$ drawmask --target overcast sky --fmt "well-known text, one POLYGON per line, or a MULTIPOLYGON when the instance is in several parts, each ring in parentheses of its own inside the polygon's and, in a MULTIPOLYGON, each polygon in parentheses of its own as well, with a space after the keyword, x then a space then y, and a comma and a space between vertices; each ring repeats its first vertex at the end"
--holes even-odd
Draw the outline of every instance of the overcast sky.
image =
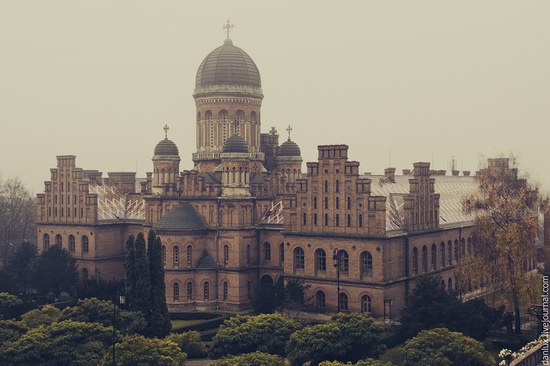
POLYGON ((152 169, 152 150, 162 137, 164 123, 170 124, 169 137, 177 143, 182 159, 181 170, 192 168, 191 155, 195 148, 195 108, 192 96, 196 71, 204 56, 224 42, 223 23, 229 17, 235 25, 231 38, 254 59, 261 73, 263 93, 262 128, 265 133, 274 125, 284 139, 286 125, 293 125, 293 139, 300 145, 305 162, 316 160, 316 145, 342 143, 350 145, 350 159, 361 161, 361 172, 381 173, 390 162, 399 170, 411 167, 414 161, 434 161, 436 169, 447 169, 451 156, 455 156, 458 168, 477 170, 480 158, 512 153, 518 155, 521 167, 542 184, 544 190, 550 190, 550 146, 549 141, 550 103, 550 0, 402 1, 109 1, 41 1, 1 0, 0 5, 0 171, 4 177, 18 175, 32 192, 40 192, 59 154, 77 154, 77 167, 106 171, 137 171, 140 177, 152 169))

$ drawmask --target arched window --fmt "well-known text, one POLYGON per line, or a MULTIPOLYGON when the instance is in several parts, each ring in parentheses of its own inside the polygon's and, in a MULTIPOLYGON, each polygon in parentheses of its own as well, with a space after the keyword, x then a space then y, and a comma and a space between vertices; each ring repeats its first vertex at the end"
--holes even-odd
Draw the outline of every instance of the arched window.
POLYGON ((44 251, 48 249, 50 246, 50 239, 49 234, 45 233, 43 236, 43 249, 44 251))
POLYGON ((341 311, 347 311, 348 309, 348 296, 344 293, 340 293, 339 296, 339 306, 341 311))
POLYGON ((447 285, 448 291, 452 291, 453 289, 453 283, 452 278, 449 278, 448 281, 448 287, 447 285))
POLYGON ((304 270, 305 266, 305 262, 304 251, 302 248, 298 247, 294 250, 294 268, 297 270, 304 270))
POLYGON ((347 214, 347 227, 351 227, 351 215, 349 214, 347 214))
POLYGON ((460 259, 460 251, 459 244, 458 240, 455 240, 454 245, 454 256, 457 261, 460 259))
POLYGON ((328 209, 328 197, 324 197, 324 208, 327 209, 328 209))
POLYGON ((437 256, 437 250, 436 245, 437 244, 433 243, 431 249, 431 269, 433 272, 436 268, 437 256))
POLYGON ((187 285, 187 289, 186 287, 187 292, 186 294, 187 296, 187 300, 190 301, 193 299, 193 284, 192 282, 188 282, 187 285))
POLYGON ((191 245, 188 245, 186 248, 186 262, 189 267, 192 265, 192 249, 193 249, 191 245))
POLYGON ((279 248, 279 262, 280 266, 283 266, 284 264, 284 251, 285 253, 284 247, 284 243, 280 243, 279 248))
POLYGON ((162 256, 163 266, 166 267, 166 246, 164 245, 162 245, 162 256))
POLYGON ((74 235, 69 235, 68 239, 69 251, 73 253, 75 252, 76 248, 76 241, 74 235))
POLYGON ((256 112, 252 111, 251 114, 251 120, 252 122, 256 122, 257 121, 256 112))
POLYGON ((314 213, 313 216, 313 224, 316 225, 318 224, 317 217, 317 213, 314 213))
POLYGON ((445 280, 441 280, 441 286, 442 290, 446 291, 444 290, 446 290, 446 285, 445 280))
POLYGON ((337 253, 339 253, 339 259, 340 259, 339 263, 340 267, 339 268, 341 272, 348 273, 349 271, 349 256, 346 250, 341 250, 337 253))
POLYGON ((229 262, 229 247, 228 245, 224 245, 224 265, 227 266, 229 262))
POLYGON ((313 198, 313 208, 316 209, 317 209, 317 198, 315 195, 313 198))
POLYGON ((328 191, 328 180, 325 180, 324 183, 324 192, 327 193, 328 191))
POLYGON ((212 120, 212 112, 209 110, 208 109, 205 113, 205 119, 209 121, 212 120))
POLYGON ((177 302, 179 301, 180 291, 179 282, 178 284, 177 282, 173 284, 173 302, 177 302))
POLYGON ((85 235, 83 235, 81 239, 82 251, 82 253, 88 253, 89 251, 89 241, 87 236, 85 235))
POLYGON ((363 215, 361 214, 359 215, 358 216, 358 225, 359 227, 363 227, 363 215))
POLYGON ((328 226, 329 224, 328 214, 326 212, 324 215, 324 222, 325 226, 328 226))
POLYGON ((464 258, 466 255, 466 243, 464 238, 462 238, 461 241, 461 258, 464 258))
POLYGON ((324 292, 322 291, 317 291, 315 295, 315 306, 318 308, 325 308, 326 306, 326 296, 324 292))
POLYGON ((444 268, 446 264, 445 249, 445 242, 441 242, 440 244, 441 260, 441 268, 444 268))
POLYGON ((271 259, 271 246, 269 242, 264 242, 264 258, 266 261, 270 261, 271 259))
POLYGON ((62 247, 62 236, 59 234, 58 233, 55 237, 55 245, 62 247))
POLYGON ((351 209, 351 198, 349 195, 347 198, 347 208, 348 210, 351 209))
POLYGON ((174 268, 178 268, 179 266, 179 247, 180 246, 176 245, 173 248, 173 266, 174 268))
POLYGON ((87 280, 88 278, 88 270, 85 268, 83 268, 81 272, 82 278, 83 280, 87 280))
POLYGON ((326 271, 326 267, 327 263, 326 258, 326 252, 322 249, 317 249, 315 252, 315 263, 316 271, 326 271))
POLYGON ((244 112, 242 110, 238 110, 236 113, 236 120, 239 122, 243 122, 245 118, 244 117, 244 112))
POLYGON ((428 251, 427 246, 424 245, 422 249, 422 269, 424 273, 428 271, 428 251))
POLYGON ((339 186, 339 180, 336 180, 335 183, 335 191, 338 193, 340 191, 339 186))
POLYGON ((467 241, 467 255, 470 256, 472 255, 472 247, 471 238, 468 238, 467 241))
POLYGON ((361 312, 367 314, 371 314, 372 312, 372 301, 371 297, 367 295, 363 295, 361 298, 361 312))
POLYGON ((307 225, 307 214, 304 212, 302 215, 302 221, 303 221, 302 225, 307 225))
POLYGON ((373 260, 372 255, 370 252, 366 251, 361 254, 361 263, 360 261, 361 269, 361 275, 369 276, 372 275, 373 271, 373 260))
POLYGON ((340 221, 339 218, 339 214, 336 214, 335 217, 335 226, 339 226, 340 221))
POLYGON ((228 290, 229 290, 228 286, 228 282, 223 282, 223 300, 228 300, 228 290))
POLYGON ((418 274, 418 249, 415 247, 414 246, 412 253, 412 271, 414 275, 418 274))
POLYGON ((335 200, 335 208, 338 209, 339 209, 339 197, 336 197, 335 200))
POLYGON ((452 265, 453 260, 452 251, 452 243, 449 239, 447 249, 448 249, 447 253, 448 257, 448 264, 451 265, 452 265))
POLYGON ((221 110, 219 113, 218 119, 223 122, 226 122, 228 119, 228 112, 225 110, 221 110))
POLYGON ((250 265, 251 263, 251 246, 249 245, 247 245, 246 250, 246 265, 250 265))
POLYGON ((204 301, 208 301, 209 299, 209 283, 205 281, 203 285, 203 299, 204 301))

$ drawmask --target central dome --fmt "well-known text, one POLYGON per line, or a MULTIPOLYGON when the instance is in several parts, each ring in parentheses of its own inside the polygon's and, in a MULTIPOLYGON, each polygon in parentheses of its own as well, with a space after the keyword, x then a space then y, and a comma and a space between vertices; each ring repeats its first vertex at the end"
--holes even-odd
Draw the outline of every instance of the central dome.
POLYGON ((196 75, 196 88, 201 88, 216 85, 226 85, 245 86, 261 88, 261 79, 259 71, 256 65, 249 55, 239 47, 234 46, 230 39, 226 39, 223 45, 217 48, 207 55, 200 65, 196 75))

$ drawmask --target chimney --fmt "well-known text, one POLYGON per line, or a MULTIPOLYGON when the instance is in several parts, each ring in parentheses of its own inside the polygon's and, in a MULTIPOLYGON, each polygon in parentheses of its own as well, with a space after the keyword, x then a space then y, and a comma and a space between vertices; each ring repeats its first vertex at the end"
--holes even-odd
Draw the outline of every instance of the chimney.
POLYGON ((452 170, 452 176, 459 176, 460 171, 456 170, 452 170))
POLYGON ((463 176, 470 176, 470 171, 466 170, 463 171, 463 176))
POLYGON ((411 169, 403 169, 402 171, 403 175, 410 175, 411 173, 411 169))
POLYGON ((436 175, 445 176, 446 174, 446 170, 438 170, 438 174, 436 175))
POLYGON ((393 183, 395 182, 395 174, 396 168, 393 168, 389 167, 384 170, 384 174, 389 181, 393 183))

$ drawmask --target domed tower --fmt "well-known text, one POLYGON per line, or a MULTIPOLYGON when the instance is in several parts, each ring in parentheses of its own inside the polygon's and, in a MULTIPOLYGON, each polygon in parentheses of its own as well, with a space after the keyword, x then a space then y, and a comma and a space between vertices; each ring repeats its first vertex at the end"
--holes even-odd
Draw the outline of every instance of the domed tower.
POLYGON ((222 196, 250 196, 249 181, 250 183, 251 164, 248 144, 239 134, 234 134, 225 141, 221 155, 221 164, 214 170, 221 172, 222 176, 222 196))
MULTIPOLYGON (((264 155, 260 150, 260 127, 261 105, 263 97, 260 73, 255 63, 247 53, 233 44, 228 32, 227 38, 223 45, 210 52, 199 66, 196 76, 196 84, 193 97, 196 105, 196 138, 197 152, 193 154, 196 169, 200 171, 213 171, 215 167, 219 165, 224 144, 234 133, 239 134, 245 141, 248 146, 251 160, 262 163, 264 155)), ((230 29, 229 23, 226 29, 230 29)))
POLYGON ((300 176, 302 161, 301 152, 299 146, 291 140, 290 135, 292 129, 289 125, 287 129, 288 133, 288 139, 278 147, 276 162, 278 171, 281 178, 284 178, 285 182, 293 182, 300 176))
POLYGON ((179 169, 180 158, 178 149, 175 143, 167 138, 167 134, 169 128, 166 124, 164 128, 165 134, 165 139, 161 140, 156 146, 154 150, 153 163, 153 171, 152 194, 164 195, 173 194, 177 191, 177 180, 179 169))

